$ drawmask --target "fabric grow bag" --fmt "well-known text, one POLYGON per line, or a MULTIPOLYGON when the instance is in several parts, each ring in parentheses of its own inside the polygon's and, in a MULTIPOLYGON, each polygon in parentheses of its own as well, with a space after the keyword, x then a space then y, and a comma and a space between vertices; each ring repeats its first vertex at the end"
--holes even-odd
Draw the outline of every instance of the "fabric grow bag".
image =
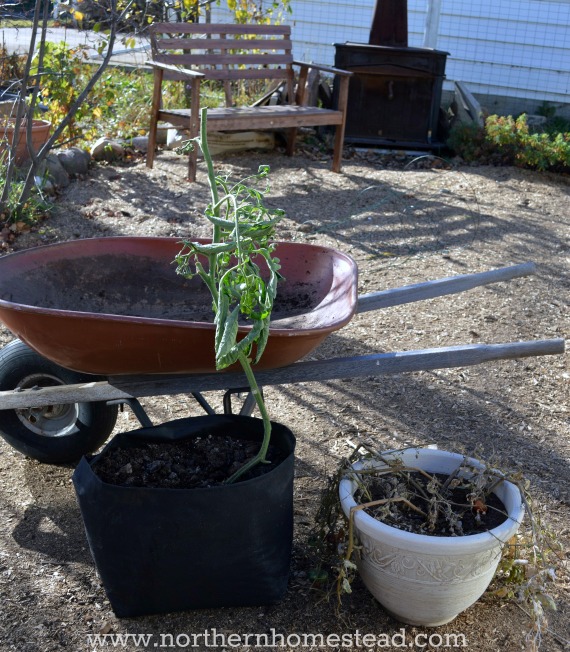
POLYGON ((286 453, 286 459, 274 469, 258 477, 230 485, 193 489, 171 489, 117 486, 103 482, 96 474, 93 467, 104 452, 117 447, 135 447, 142 442, 175 441, 208 434, 231 434, 236 437, 261 441, 263 428, 261 419, 232 415, 215 415, 182 419, 117 435, 99 455, 81 460, 72 476, 90 548, 104 587, 116 616, 123 617, 212 607, 265 605, 279 601, 285 594, 289 574, 293 529, 293 485, 295 440, 290 430, 278 423, 273 423, 271 443, 286 453))

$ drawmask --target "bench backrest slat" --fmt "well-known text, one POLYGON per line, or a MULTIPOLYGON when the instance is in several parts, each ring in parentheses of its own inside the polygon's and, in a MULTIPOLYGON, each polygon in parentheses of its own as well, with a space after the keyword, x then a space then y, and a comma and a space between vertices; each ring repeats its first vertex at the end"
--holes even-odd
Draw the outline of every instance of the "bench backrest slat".
MULTIPOLYGON (((208 70, 205 78, 218 81, 260 80, 287 80, 289 76, 287 71, 282 69, 266 70, 257 70, 253 69, 245 70, 228 70, 219 69, 215 70, 208 70)), ((188 77, 182 74, 177 74, 171 71, 165 71, 163 74, 163 80, 188 81, 188 77)))
POLYGON ((240 66, 240 69, 259 66, 263 70, 271 70, 265 67, 272 66, 287 66, 293 62, 292 56, 288 58, 281 55, 261 54, 228 54, 221 57, 219 55, 208 53, 201 53, 193 55, 160 55, 154 59, 158 62, 182 66, 190 68, 199 68, 207 77, 209 70, 202 70, 200 66, 217 66, 221 65, 228 66, 240 66))
POLYGON ((245 25, 230 23, 218 23, 214 24, 206 23, 155 23, 150 26, 149 31, 152 37, 158 33, 171 34, 217 34, 221 33, 232 34, 265 35, 286 36, 290 36, 291 32, 290 26, 286 25, 245 25))
POLYGON ((166 51, 173 50, 178 50, 189 51, 193 50, 204 51, 218 50, 222 52, 246 50, 291 51, 292 47, 292 40, 280 39, 236 39, 220 38, 216 39, 204 38, 191 39, 177 38, 157 38, 155 42, 157 49, 166 51))
MULTIPOLYGON (((154 61, 199 70, 208 79, 224 81, 226 104, 231 105, 232 101, 230 82, 236 80, 287 80, 287 95, 292 99, 294 78, 291 33, 290 25, 256 25, 181 23, 157 23, 150 27, 152 55, 154 61)), ((165 79, 177 79, 176 73, 165 73, 165 79)))

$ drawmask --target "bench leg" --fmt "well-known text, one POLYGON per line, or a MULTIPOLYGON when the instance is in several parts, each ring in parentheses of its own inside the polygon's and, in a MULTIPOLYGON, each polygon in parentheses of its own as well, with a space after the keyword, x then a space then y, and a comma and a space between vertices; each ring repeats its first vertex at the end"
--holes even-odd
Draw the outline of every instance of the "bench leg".
POLYGON ((343 150, 345 127, 344 123, 336 126, 334 142, 333 156, 332 167, 332 171, 336 173, 341 173, 341 167, 343 150))
POLYGON ((146 157, 146 166, 152 169, 154 161, 156 145, 157 137, 157 125, 155 120, 153 119, 149 130, 148 139, 148 145, 146 157))
MULTIPOLYGON (((200 134, 201 129, 200 108, 200 79, 193 79, 191 86, 191 96, 189 122, 190 139, 196 139, 200 134)), ((195 182, 197 170, 198 144, 194 140, 193 147, 190 151, 188 161, 188 182, 195 182)))
POLYGON ((332 171, 338 173, 341 171, 341 166, 345 132, 347 108, 349 81, 349 76, 343 76, 340 81, 339 87, 338 108, 342 113, 342 122, 336 126, 334 142, 334 146, 332 167, 332 171))
POLYGON ((292 128, 287 130, 287 139, 286 152, 287 156, 293 156, 295 149, 297 135, 298 129, 296 128, 292 128))
MULTIPOLYGON (((188 160, 188 174, 187 179, 190 183, 196 181, 198 152, 199 147, 197 142, 194 141, 193 146, 189 153, 188 160)), ((197 116, 200 114, 196 111, 190 114, 189 125, 190 138, 193 139, 197 138, 200 132, 200 120, 197 116)))
POLYGON ((163 71, 154 69, 154 81, 150 124, 149 128, 148 145, 146 160, 146 166, 149 168, 153 168, 157 139, 158 114, 161 106, 161 88, 163 76, 163 71))
POLYGON ((197 168, 197 144, 192 151, 190 151, 188 159, 188 173, 187 180, 191 182, 195 182, 196 178, 197 168))

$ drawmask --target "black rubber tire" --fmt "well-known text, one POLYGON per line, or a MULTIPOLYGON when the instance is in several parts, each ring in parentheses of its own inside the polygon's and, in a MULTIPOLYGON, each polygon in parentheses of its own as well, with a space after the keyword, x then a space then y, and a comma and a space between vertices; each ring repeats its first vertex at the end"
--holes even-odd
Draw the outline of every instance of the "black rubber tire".
MULTIPOLYGON (((54 464, 63 464, 76 461, 83 455, 95 451, 110 435, 117 420, 118 405, 108 405, 104 402, 86 402, 68 405, 64 404, 44 408, 0 410, 0 435, 16 450, 39 461, 54 464)), ((99 380, 96 376, 75 372, 62 367, 41 356, 19 340, 14 340, 0 350, 0 391, 24 388, 74 384, 99 380)))

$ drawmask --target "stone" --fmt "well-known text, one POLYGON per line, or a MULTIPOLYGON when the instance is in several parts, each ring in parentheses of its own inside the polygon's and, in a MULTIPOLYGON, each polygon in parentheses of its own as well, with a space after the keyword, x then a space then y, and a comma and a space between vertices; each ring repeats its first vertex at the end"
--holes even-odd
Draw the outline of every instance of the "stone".
POLYGON ((105 137, 102 137, 95 142, 91 149, 90 153, 93 160, 100 161, 106 161, 111 162, 121 160, 125 155, 125 151, 122 145, 117 142, 105 137))
POLYGON ((129 141, 129 145, 136 151, 138 151, 142 153, 146 153, 148 149, 148 136, 136 136, 129 141))
POLYGON ((37 176, 41 178, 47 177, 55 187, 64 188, 70 185, 70 179, 69 175, 61 163, 57 155, 50 153, 40 164, 37 176))
POLYGON ((60 162, 68 174, 75 176, 76 175, 84 175, 88 173, 91 156, 88 151, 85 150, 78 147, 73 147, 68 149, 57 152, 57 156, 60 162))

